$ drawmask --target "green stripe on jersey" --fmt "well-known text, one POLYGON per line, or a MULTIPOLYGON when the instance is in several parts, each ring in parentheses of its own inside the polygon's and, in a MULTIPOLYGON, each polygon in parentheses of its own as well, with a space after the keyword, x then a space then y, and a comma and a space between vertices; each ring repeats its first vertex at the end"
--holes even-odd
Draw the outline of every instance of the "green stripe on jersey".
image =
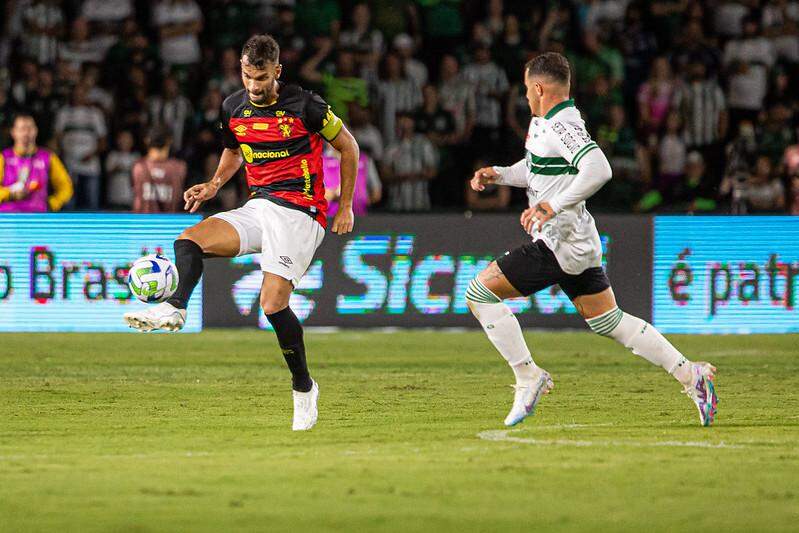
POLYGON ((548 157, 538 156, 527 150, 528 158, 528 163, 531 163, 542 166, 549 165, 561 165, 565 166, 569 165, 568 161, 561 157, 548 157))
POLYGON ((574 157, 572 161, 572 166, 576 167, 581 159, 588 153, 594 149, 598 148, 598 145, 594 142, 590 142, 590 143, 581 148, 574 157))
POLYGON ((574 175, 578 174, 578 169, 572 166, 556 166, 536 167, 530 166, 529 168, 530 172, 536 175, 544 175, 551 176, 568 174, 569 175, 574 175))

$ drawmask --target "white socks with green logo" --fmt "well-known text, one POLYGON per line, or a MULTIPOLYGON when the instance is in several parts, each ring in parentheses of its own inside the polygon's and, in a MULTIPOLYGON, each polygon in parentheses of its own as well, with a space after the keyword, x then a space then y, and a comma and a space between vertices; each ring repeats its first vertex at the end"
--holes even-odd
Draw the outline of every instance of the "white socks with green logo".
POLYGON ((515 375, 517 383, 531 382, 537 375, 537 367, 533 361, 529 350, 526 344, 518 321, 510 308, 488 289, 478 279, 473 279, 466 292, 467 305, 480 323, 491 342, 511 367, 515 375))
POLYGON ((613 309, 599 316, 586 320, 591 329, 598 334, 612 338, 622 344, 634 353, 663 368, 683 384, 690 383, 691 376, 690 369, 690 362, 661 334, 650 324, 643 320, 623 312, 617 306, 613 309))

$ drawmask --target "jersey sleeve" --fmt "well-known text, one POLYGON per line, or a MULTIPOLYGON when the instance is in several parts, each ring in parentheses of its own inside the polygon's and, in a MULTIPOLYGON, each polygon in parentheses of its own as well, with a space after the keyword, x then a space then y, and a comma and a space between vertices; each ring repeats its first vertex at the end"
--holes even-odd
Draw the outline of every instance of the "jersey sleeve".
MULTIPOLYGON (((0 186, 0 203, 4 202, 9 200, 10 196, 10 191, 7 187, 0 186)), ((4 176, 4 165, 5 165, 3 156, 0 152, 0 183, 2 183, 4 176)))
POLYGON ((231 115, 230 110, 227 109, 224 101, 220 113, 220 120, 217 126, 220 132, 224 148, 236 150, 239 146, 239 143, 234 134, 229 127, 229 123, 231 115))
POLYGON ((305 112, 305 121, 309 131, 317 133, 329 142, 333 141, 342 129, 343 123, 341 119, 335 115, 328 104, 318 95, 314 93, 309 93, 310 96, 307 101, 305 112))
POLYGON ((579 164, 583 157, 591 151, 599 148, 597 144, 593 141, 582 123, 578 122, 552 121, 549 128, 549 141, 557 152, 572 166, 579 169, 579 164))

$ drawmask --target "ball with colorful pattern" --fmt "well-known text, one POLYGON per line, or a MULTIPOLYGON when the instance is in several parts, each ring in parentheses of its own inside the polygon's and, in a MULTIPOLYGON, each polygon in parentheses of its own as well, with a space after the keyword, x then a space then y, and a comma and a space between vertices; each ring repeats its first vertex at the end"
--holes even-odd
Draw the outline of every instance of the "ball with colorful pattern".
POLYGON ((128 282, 131 291, 136 298, 145 303, 157 303, 162 302, 171 297, 177 288, 179 279, 177 268, 167 257, 159 254, 152 254, 140 258, 133 262, 129 271, 128 282))

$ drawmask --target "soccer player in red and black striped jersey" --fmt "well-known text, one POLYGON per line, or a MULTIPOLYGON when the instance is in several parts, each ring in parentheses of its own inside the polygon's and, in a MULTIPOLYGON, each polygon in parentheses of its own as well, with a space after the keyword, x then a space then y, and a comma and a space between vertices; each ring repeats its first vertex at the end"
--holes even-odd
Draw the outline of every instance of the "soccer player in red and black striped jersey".
POLYGON ((323 237, 327 222, 322 159, 323 143, 328 142, 341 153, 341 205, 332 222, 332 231, 339 234, 351 232, 354 220, 352 202, 359 156, 358 145, 348 130, 320 96, 296 86, 280 82, 279 45, 270 35, 255 35, 244 45, 241 58, 243 89, 228 97, 222 105, 222 132, 224 149, 217 169, 210 181, 190 187, 184 194, 186 211, 194 212, 206 201, 212 198, 244 163, 250 198, 241 208, 213 215, 183 232, 173 244, 180 285, 170 299, 143 312, 126 313, 125 318, 131 327, 146 331, 158 329, 179 330, 185 322, 187 302, 202 273, 203 257, 229 257, 260 252, 263 277, 259 303, 274 329, 291 373, 294 402, 293 430, 309 430, 317 420, 318 386, 308 372, 301 324, 289 306, 289 297, 308 268, 323 237))

